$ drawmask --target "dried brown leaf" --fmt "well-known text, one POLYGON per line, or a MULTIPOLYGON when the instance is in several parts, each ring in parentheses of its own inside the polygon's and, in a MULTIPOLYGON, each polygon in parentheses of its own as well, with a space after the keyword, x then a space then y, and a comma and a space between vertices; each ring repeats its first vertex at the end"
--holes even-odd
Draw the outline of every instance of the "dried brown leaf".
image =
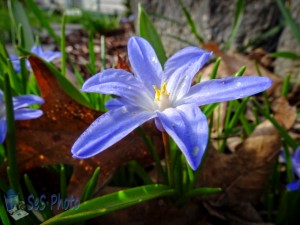
POLYGON ((274 117, 279 124, 283 126, 286 130, 289 130, 294 124, 296 120, 297 116, 297 110, 295 106, 291 106, 286 98, 281 96, 274 101, 272 105, 272 109, 274 113, 274 117))
MULTIPOLYGON (((223 192, 214 198, 210 198, 209 204, 218 210, 225 207, 231 208, 246 203, 254 203, 258 201, 261 195, 267 181, 267 179, 276 156, 279 151, 281 146, 279 133, 269 121, 265 121, 259 125, 249 137, 241 144, 237 148, 236 153, 228 154, 220 153, 212 148, 209 149, 206 157, 198 184, 201 186, 212 187, 221 187, 223 192)), ((243 215, 236 215, 238 216, 243 217, 243 215)))

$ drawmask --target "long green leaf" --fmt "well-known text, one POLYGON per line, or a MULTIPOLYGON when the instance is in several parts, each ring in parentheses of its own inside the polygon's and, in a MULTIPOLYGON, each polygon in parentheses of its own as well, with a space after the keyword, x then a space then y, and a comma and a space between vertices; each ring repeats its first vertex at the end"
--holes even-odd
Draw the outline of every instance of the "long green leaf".
POLYGON ((9 9, 14 27, 17 28, 19 24, 22 24, 22 26, 24 30, 25 44, 25 48, 29 51, 34 44, 34 38, 32 30, 28 20, 22 4, 18 1, 10 0, 9 2, 8 0, 9 8, 9 9))
POLYGON ((144 10, 141 5, 142 4, 139 4, 138 9, 138 21, 139 35, 144 38, 147 39, 154 49, 161 64, 164 65, 164 64, 167 59, 165 51, 159 35, 153 24, 144 10))
POLYGON ((0 198, 0 216, 1 220, 4 225, 9 225, 11 224, 7 213, 7 209, 4 206, 3 200, 2 199, 2 195, 0 198))
POLYGON ((92 176, 88 182, 87 183, 85 187, 84 192, 82 196, 81 201, 83 202, 90 199, 91 198, 95 191, 98 180, 100 173, 100 167, 97 167, 94 172, 92 176))
POLYGON ((60 43, 60 39, 51 26, 48 19, 46 17, 42 10, 41 10, 35 2, 34 0, 27 0, 26 3, 27 3, 29 7, 38 19, 41 24, 43 28, 47 29, 48 33, 49 33, 58 45, 60 43))
POLYGON ((204 41, 203 37, 200 35, 198 31, 195 23, 190 12, 189 11, 185 6, 183 2, 180 0, 179 2, 182 10, 185 16, 189 26, 190 26, 191 31, 195 36, 197 40, 201 43, 205 42, 204 41))
POLYGON ((165 185, 156 184, 152 185, 148 185, 129 189, 117 192, 93 199, 89 201, 83 203, 76 209, 72 209, 58 215, 44 222, 43 225, 66 224, 71 224, 77 222, 79 222, 106 214, 110 212, 129 207, 130 206, 135 205, 154 198, 165 196, 170 196, 175 194, 175 191, 167 186, 165 185))
POLYGON ((0 65, 2 68, 4 72, 8 73, 11 86, 14 91, 19 94, 21 89, 21 82, 19 82, 18 77, 15 73, 13 69, 13 67, 3 43, 2 43, 0 39, 0 65))
POLYGON ((271 54, 270 56, 272 57, 281 58, 285 58, 293 60, 300 60, 300 55, 297 54, 293 52, 287 51, 279 51, 281 52, 276 52, 271 54))
POLYGON ((16 131, 15 124, 13 107, 11 90, 9 78, 7 74, 6 73, 4 79, 5 77, 4 90, 5 101, 6 111, 7 133, 6 141, 7 145, 7 152, 8 166, 9 174, 8 174, 11 187, 17 192, 19 192, 20 187, 18 170, 16 154, 16 131))
POLYGON ((232 30, 228 40, 224 47, 225 49, 229 49, 235 40, 236 37, 241 23, 242 21, 245 5, 246 1, 244 0, 236 0, 235 11, 234 20, 232 30))
POLYGON ((61 56, 61 74, 64 76, 66 76, 66 65, 67 61, 66 44, 65 28, 66 26, 66 15, 63 15, 62 23, 61 28, 61 39, 60 46, 62 55, 61 56))
POLYGON ((292 16, 289 10, 287 9, 282 1, 283 0, 276 0, 276 2, 286 22, 290 27, 292 32, 299 43, 300 43, 300 29, 295 20, 292 16))

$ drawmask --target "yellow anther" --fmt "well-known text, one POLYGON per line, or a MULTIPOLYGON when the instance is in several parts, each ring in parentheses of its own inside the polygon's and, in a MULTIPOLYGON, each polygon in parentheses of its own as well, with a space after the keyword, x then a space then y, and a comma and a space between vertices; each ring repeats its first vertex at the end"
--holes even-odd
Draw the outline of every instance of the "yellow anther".
POLYGON ((169 95, 166 90, 167 83, 165 82, 162 84, 161 93, 167 95, 168 96, 169 95))
POLYGON ((157 101, 161 100, 160 99, 161 90, 160 90, 154 85, 153 87, 155 91, 155 100, 157 101))
POLYGON ((153 86, 153 87, 155 91, 155 99, 156 101, 160 101, 161 97, 161 95, 169 96, 169 93, 168 95, 166 88, 167 84, 168 83, 164 82, 161 87, 161 89, 158 89, 156 85, 153 86))

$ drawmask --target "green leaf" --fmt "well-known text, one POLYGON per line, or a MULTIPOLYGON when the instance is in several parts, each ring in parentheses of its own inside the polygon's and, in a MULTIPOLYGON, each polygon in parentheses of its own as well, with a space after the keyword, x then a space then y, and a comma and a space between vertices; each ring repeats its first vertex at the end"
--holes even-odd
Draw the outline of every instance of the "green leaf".
POLYGON ((5 100, 6 114, 7 132, 6 141, 7 147, 7 151, 8 171, 9 171, 8 175, 11 187, 17 192, 20 192, 20 183, 18 170, 16 152, 16 130, 14 116, 13 103, 9 78, 7 74, 5 74, 4 77, 4 94, 5 100))
POLYGON ((0 216, 2 223, 6 225, 10 225, 11 224, 7 213, 6 207, 4 207, 4 203, 3 202, 2 197, 1 195, 0 202, 0 216))
POLYGON ((93 194, 94 194, 98 180, 100 173, 100 167, 97 167, 94 172, 91 178, 87 183, 84 190, 81 200, 83 202, 90 199, 93 194))
POLYGON ((60 190, 62 198, 62 199, 66 199, 67 195, 67 186, 66 173, 64 164, 61 164, 60 167, 60 190))
POLYGON ((145 170, 143 166, 141 166, 138 162, 134 161, 130 161, 128 164, 129 168, 135 173, 143 180, 143 184, 153 184, 153 181, 152 181, 150 176, 149 175, 145 170))
POLYGON ((288 74, 284 79, 284 81, 282 89, 282 96, 286 98, 287 98, 290 86, 290 82, 291 74, 288 74))
POLYGON ((189 26, 190 26, 191 31, 195 36, 197 40, 201 43, 205 42, 204 41, 203 37, 200 35, 198 31, 195 23, 193 19, 191 14, 185 6, 181 0, 179 2, 182 10, 185 16, 189 26))
POLYGON ((66 17, 64 14, 62 20, 61 35, 61 39, 60 46, 62 55, 61 56, 61 74, 64 76, 66 76, 66 64, 67 60, 66 45, 65 26, 66 28, 66 17))
POLYGON ((244 12, 245 6, 246 1, 244 0, 236 0, 235 8, 235 12, 233 25, 232 30, 230 34, 229 38, 226 44, 225 45, 225 50, 230 48, 233 43, 234 42, 238 32, 240 25, 241 24, 244 12))
POLYGON ((161 65, 165 65, 164 64, 167 59, 165 51, 159 35, 156 29, 146 13, 142 7, 140 3, 138 6, 138 23, 139 35, 144 38, 147 39, 154 49, 161 64, 161 65))
POLYGON ((151 155, 154 162, 155 162, 155 166, 158 171, 158 175, 159 173, 162 177, 164 182, 166 183, 167 181, 167 175, 165 171, 163 169, 161 162, 161 160, 155 148, 155 147, 150 138, 145 132, 142 127, 138 127, 138 130, 140 134, 143 139, 143 140, 146 145, 148 150, 151 155))
POLYGON ((38 19, 41 24, 43 28, 47 29, 48 33, 50 34, 57 44, 61 43, 60 42, 60 39, 56 34, 54 30, 52 28, 50 24, 48 19, 43 12, 38 6, 35 2, 34 0, 30 0, 26 1, 29 7, 38 19))
POLYGON ((100 38, 101 54, 101 70, 105 70, 106 68, 106 51, 105 36, 103 35, 102 34, 100 38))
POLYGON ((4 72, 4 73, 8 73, 9 78, 11 87, 15 92, 19 94, 21 89, 21 82, 19 82, 18 77, 15 73, 13 68, 12 63, 9 58, 8 54, 5 48, 3 43, 0 40, 0 66, 4 72))
POLYGON ((214 64, 210 77, 210 79, 215 79, 216 78, 220 63, 221 63, 222 58, 220 57, 219 56, 214 64))
POLYGON ((23 24, 22 25, 24 31, 25 43, 25 48, 29 51, 34 44, 34 38, 32 30, 28 20, 22 4, 18 1, 16 1, 10 0, 9 2, 8 0, 9 10, 11 15, 11 19, 13 20, 14 27, 17 28, 19 24, 23 24))
POLYGON ((42 223, 43 225, 66 224, 71 224, 77 222, 79 222, 106 214, 110 212, 129 207, 130 206, 135 205, 154 198, 165 196, 170 196, 175 194, 175 191, 166 185, 155 184, 151 185, 142 186, 120 191, 93 199, 83 203, 79 205, 78 209, 71 209, 56 216, 42 223))
POLYGON ((90 32, 88 35, 88 42, 89 56, 91 71, 92 74, 96 74, 96 57, 94 49, 94 34, 93 36, 90 32))
POLYGON ((287 9, 282 1, 283 0, 276 0, 276 2, 286 22, 290 27, 292 32, 299 43, 300 43, 300 29, 295 20, 292 16, 289 10, 287 9))
POLYGON ((300 55, 297 54, 293 52, 287 51, 281 51, 273 53, 269 56, 279 58, 285 58, 293 60, 300 60, 300 55))

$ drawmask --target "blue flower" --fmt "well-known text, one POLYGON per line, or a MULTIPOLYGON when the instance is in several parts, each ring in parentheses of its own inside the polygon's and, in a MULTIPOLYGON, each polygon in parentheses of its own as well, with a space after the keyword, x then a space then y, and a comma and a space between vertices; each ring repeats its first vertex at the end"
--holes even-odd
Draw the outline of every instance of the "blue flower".
MULTIPOLYGON (((44 100, 41 98, 37 96, 33 95, 25 95, 21 96, 13 97, 12 102, 13 100, 13 104, 14 116, 15 120, 24 120, 33 119, 41 116, 44 113, 40 110, 25 108, 27 107, 36 104, 43 104, 44 100)), ((3 143, 6 136, 7 131, 6 118, 6 109, 2 91, 0 89, 0 144, 2 144, 3 143)))
POLYGON ((173 139, 181 150, 192 169, 196 170, 200 164, 207 145, 209 129, 206 116, 200 111, 199 106, 212 103, 237 99, 258 93, 265 90, 271 86, 272 82, 269 78, 253 76, 245 77, 231 77, 206 81, 195 85, 191 87, 193 77, 207 61, 212 54, 197 47, 187 47, 174 54, 165 64, 163 70, 151 45, 144 39, 140 37, 131 37, 128 43, 128 55, 133 74, 120 69, 107 69, 88 79, 81 89, 86 92, 95 92, 115 95, 120 97, 110 100, 106 105, 109 111, 101 116, 95 121, 90 126, 79 138, 74 144, 72 148, 73 157, 86 158, 101 152, 120 140, 136 128, 153 118, 158 129, 167 132, 173 139))
MULTIPOLYGON (((294 174, 297 176, 298 180, 296 180, 287 184, 286 187, 289 191, 295 191, 300 189, 300 147, 298 147, 294 153, 293 153, 291 157, 292 167, 294 174)), ((283 154, 282 155, 283 151, 281 154, 282 157, 285 162, 285 158, 283 154)))
MULTIPOLYGON (((31 50, 32 53, 38 56, 44 60, 48 62, 49 62, 57 58, 60 58, 61 56, 61 52, 49 51, 43 51, 41 46, 33 46, 31 50)), ((20 72, 21 69, 19 57, 15 55, 11 54, 10 57, 10 59, 13 65, 14 70, 16 73, 20 72)), ((31 66, 28 60, 26 60, 26 66, 28 70, 31 70, 31 66)))

